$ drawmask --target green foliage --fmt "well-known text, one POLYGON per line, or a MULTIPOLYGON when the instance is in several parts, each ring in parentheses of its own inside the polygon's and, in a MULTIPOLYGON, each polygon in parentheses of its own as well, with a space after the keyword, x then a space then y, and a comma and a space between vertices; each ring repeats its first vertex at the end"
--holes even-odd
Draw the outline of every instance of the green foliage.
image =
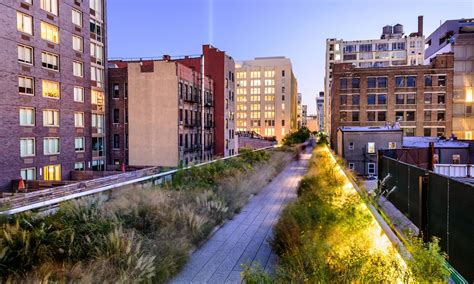
POLYGON ((305 127, 301 127, 298 131, 287 134, 283 139, 282 142, 283 145, 291 146, 297 144, 303 143, 307 140, 309 139, 311 133, 309 129, 305 127))
POLYGON ((241 271, 241 276, 245 283, 250 284, 270 284, 274 283, 274 279, 267 273, 264 271, 260 264, 261 263, 254 263, 251 265, 242 265, 243 269, 242 273, 241 271))
MULTIPOLYGON (((415 256, 407 271, 396 250, 390 243, 380 245, 376 239, 383 233, 355 190, 347 190, 344 186, 347 181, 335 167, 338 162, 330 159, 328 151, 323 147, 318 147, 313 154, 307 175, 301 180, 298 190, 298 199, 286 207, 274 228, 273 250, 281 257, 274 281, 283 283, 306 282, 312 283, 325 282, 343 283, 348 282, 380 282, 413 281, 419 282, 432 281, 442 281, 446 279, 442 263, 444 256, 440 254, 437 241, 427 245, 414 239, 411 251, 415 256)), ((251 277, 257 277, 260 273, 254 273, 251 277)))
POLYGON ((185 263, 192 248, 205 240, 216 226, 231 216, 248 201, 249 197, 257 192, 287 164, 294 158, 291 151, 260 151, 254 152, 243 149, 243 155, 201 167, 195 167, 185 171, 179 171, 172 183, 159 187, 144 189, 132 189, 115 192, 112 199, 106 202, 104 197, 86 198, 63 204, 55 214, 49 215, 30 214, 17 216, 0 224, 0 282, 83 282, 87 283, 110 282, 128 283, 133 282, 165 282, 178 272, 185 263))
POLYGON ((434 237, 431 242, 425 243, 420 237, 411 237, 407 246, 407 247, 413 258, 406 262, 412 272, 412 276, 415 282, 445 282, 450 274, 449 270, 444 265, 447 255, 441 251, 439 244, 439 239, 434 237))
POLYGON ((329 139, 328 135, 325 132, 321 131, 316 134, 317 140, 317 145, 323 146, 324 145, 329 145, 329 139))

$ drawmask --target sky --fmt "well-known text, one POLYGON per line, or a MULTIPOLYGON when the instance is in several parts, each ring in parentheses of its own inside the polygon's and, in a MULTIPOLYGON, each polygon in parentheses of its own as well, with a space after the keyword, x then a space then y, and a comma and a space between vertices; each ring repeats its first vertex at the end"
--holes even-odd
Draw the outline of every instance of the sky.
POLYGON ((296 0, 107 0, 108 46, 109 58, 152 57, 160 57, 164 54, 175 56, 200 54, 202 44, 209 43, 218 48, 225 51, 237 61, 269 56, 284 56, 291 59, 295 75, 298 81, 298 92, 303 93, 303 104, 308 104, 308 114, 316 113, 315 95, 324 90, 325 42, 327 38, 337 38, 346 40, 369 39, 379 38, 384 25, 403 24, 405 33, 417 32, 417 15, 424 15, 424 32, 426 37, 447 19, 474 18, 474 0, 296 0))

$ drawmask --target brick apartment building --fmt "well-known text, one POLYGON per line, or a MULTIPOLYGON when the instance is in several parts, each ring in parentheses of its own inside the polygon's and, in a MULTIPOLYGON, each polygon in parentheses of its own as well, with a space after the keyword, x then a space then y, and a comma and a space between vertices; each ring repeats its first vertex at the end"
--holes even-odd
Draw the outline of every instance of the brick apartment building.
POLYGON ((0 118, 2 122, 0 126, 0 191, 7 191, 11 189, 13 181, 21 177, 26 180, 45 180, 56 181, 69 179, 71 170, 80 170, 103 169, 105 163, 104 138, 104 106, 106 55, 106 12, 104 0, 77 1, 55 0, 34 1, 30 0, 12 0, 3 2, 0 6, 0 57, 2 61, 0 69, 0 118))
POLYGON ((235 137, 235 63, 232 57, 220 50, 210 45, 202 45, 202 56, 194 57, 187 57, 176 60, 179 62, 191 68, 197 72, 200 72, 202 63, 204 63, 204 74, 213 80, 214 98, 214 111, 215 125, 214 132, 215 136, 214 153, 217 156, 228 156, 237 154, 238 150, 237 141, 235 137))
POLYGON ((164 55, 163 60, 131 61, 110 61, 108 70, 109 82, 108 152, 109 162, 116 165, 147 166, 156 166, 175 167, 181 164, 185 165, 189 163, 210 160, 214 154, 214 81, 208 77, 204 77, 204 92, 201 91, 203 86, 202 77, 200 72, 164 55))
POLYGON ((430 65, 404 66, 369 68, 356 68, 350 63, 334 64, 333 75, 333 83, 331 90, 332 119, 330 136, 332 145, 336 146, 336 133, 339 126, 383 126, 389 123, 399 122, 406 136, 449 136, 452 132, 452 103, 453 81, 453 53, 447 53, 436 56, 430 65))

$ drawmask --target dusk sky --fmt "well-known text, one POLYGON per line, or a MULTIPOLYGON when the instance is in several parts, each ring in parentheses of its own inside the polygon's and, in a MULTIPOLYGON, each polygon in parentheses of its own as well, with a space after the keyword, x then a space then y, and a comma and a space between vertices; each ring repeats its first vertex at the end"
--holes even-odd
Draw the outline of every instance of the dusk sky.
POLYGON ((379 38, 384 25, 403 24, 405 33, 415 32, 417 28, 417 15, 424 15, 424 34, 428 35, 445 20, 474 17, 474 0, 399 0, 395 1, 375 0, 359 0, 355 1, 341 0, 110 0, 108 4, 109 57, 159 57, 164 54, 176 55, 196 55, 200 53, 202 44, 209 43, 231 55, 237 61, 268 56, 286 56, 292 60, 294 73, 298 80, 298 89, 303 95, 303 104, 308 104, 308 113, 315 113, 315 94, 324 89, 325 42, 326 38, 341 38, 347 40, 379 38))

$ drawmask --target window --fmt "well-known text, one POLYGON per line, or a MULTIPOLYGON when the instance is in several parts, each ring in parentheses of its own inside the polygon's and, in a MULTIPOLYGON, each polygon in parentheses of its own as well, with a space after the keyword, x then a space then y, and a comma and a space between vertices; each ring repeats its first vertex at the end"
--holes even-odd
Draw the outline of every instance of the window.
POLYGON ((43 110, 43 126, 48 127, 58 127, 59 125, 59 110, 43 110))
POLYGON ((427 110, 429 111, 425 110, 424 113, 424 121, 431 121, 431 111, 427 110))
POLYGON ((405 87, 405 77, 401 76, 396 76, 395 79, 396 87, 405 87))
POLYGON ((378 117, 377 120, 380 121, 386 121, 386 112, 384 111, 380 111, 377 113, 378 117))
POLYGON ((385 105, 386 103, 386 95, 384 94, 381 94, 377 95, 377 104, 381 105, 385 105))
POLYGON ((378 88, 387 88, 387 77, 377 77, 377 84, 378 88))
POLYGON ((44 138, 43 142, 44 150, 44 155, 52 155, 59 154, 59 138, 44 138))
POLYGON ((360 100, 360 96, 358 95, 352 95, 352 105, 359 105, 360 100))
POLYGON ((455 164, 460 164, 460 155, 458 154, 453 154, 452 157, 452 163, 455 164))
POLYGON ((355 111, 353 112, 352 113, 352 121, 355 122, 359 121, 359 112, 355 111))
POLYGON ((343 111, 341 111, 340 114, 340 120, 341 122, 345 122, 349 119, 348 118, 347 112, 343 111))
POLYGON ((367 147, 367 153, 374 154, 375 152, 375 142, 368 142, 367 147))
POLYGON ((20 126, 34 126, 35 124, 35 112, 34 108, 20 108, 19 112, 20 122, 20 126))
POLYGON ((375 163, 369 163, 367 165, 368 167, 368 171, 367 171, 369 175, 375 175, 375 163))
POLYGON ((352 78, 352 88, 355 89, 359 89, 360 85, 360 79, 358 78, 352 78))
POLYGON ((42 67, 48 69, 58 71, 59 69, 59 57, 58 55, 46 52, 42 52, 42 67))
POLYGON ((432 86, 432 76, 430 75, 425 75, 424 78, 425 86, 432 86))
POLYGON ((96 59, 95 63, 99 65, 103 65, 103 48, 101 45, 91 42, 90 46, 91 56, 96 59))
POLYGON ((264 76, 268 78, 270 77, 274 77, 275 75, 275 71, 271 70, 267 71, 265 71, 264 74, 264 76))
POLYGON ((438 86, 446 86, 446 76, 438 76, 438 86))
POLYGON ((84 113, 82 112, 75 112, 74 115, 74 119, 75 127, 84 127, 84 113))
POLYGON ((18 12, 17 13, 17 30, 24 33, 32 35, 33 33, 33 20, 31 16, 18 12))
POLYGON ((372 44, 360 44, 359 47, 359 52, 371 52, 372 50, 372 44))
POLYGON ((416 104, 416 94, 407 94, 406 97, 406 104, 416 104))
POLYGON ((83 63, 81 62, 74 61, 73 64, 73 72, 74 76, 81 77, 83 77, 83 63))
POLYGON ((437 114, 437 121, 439 121, 440 122, 445 120, 445 112, 443 111, 438 111, 437 114))
POLYGON ((370 77, 367 79, 368 87, 369 88, 376 88, 376 78, 374 77, 370 77))
POLYGON ((375 121, 375 113, 377 112, 373 111, 368 111, 367 114, 367 120, 370 121, 375 121))
POLYGON ((395 42, 397 43, 392 43, 392 50, 404 50, 405 48, 405 42, 395 42))
POLYGON ((416 87, 416 76, 407 76, 407 87, 416 87))
POLYGON ((102 19, 103 4, 102 2, 104 1, 100 0, 90 0, 90 9, 93 10, 95 18, 102 19))
POLYGON ((97 133, 103 133, 104 123, 104 115, 100 114, 92 114, 92 122, 91 124, 93 128, 97 128, 97 133))
POLYGON ((40 8, 52 14, 57 15, 58 15, 58 0, 40 0, 40 8))
POLYGON ((431 136, 431 128, 424 128, 423 130, 423 134, 426 138, 427 137, 431 136))
POLYGON ((72 23, 77 26, 82 27, 83 23, 82 16, 82 12, 79 11, 75 9, 72 9, 72 23))
POLYGON ((20 156, 23 157, 28 157, 35 156, 35 139, 33 138, 24 138, 20 139, 20 156))
POLYGON ((36 168, 32 167, 34 168, 28 168, 22 169, 20 170, 20 174, 23 180, 36 180, 36 168))
POLYGON ((74 86, 74 101, 77 102, 84 102, 84 88, 82 87, 74 86))
MULTIPOLYGON (((113 85, 113 92, 112 94, 113 98, 119 98, 119 84, 115 83, 113 85)), ((180 82, 180 86, 182 86, 181 84, 180 82)))
POLYGON ((406 114, 406 121, 415 121, 415 111, 407 111, 406 114))
POLYGON ((353 163, 348 163, 349 168, 350 170, 354 170, 355 168, 355 164, 353 163))
POLYGON ((340 81, 340 89, 342 90, 346 90, 348 87, 348 79, 346 78, 341 78, 340 81))
POLYGON ((113 137, 113 149, 120 149, 120 138, 119 134, 114 134, 113 137))
POLYGON ((75 162, 74 166, 74 170, 79 171, 84 171, 85 169, 85 162, 75 162))
POLYGON ((354 150, 354 143, 355 142, 351 141, 349 143, 349 150, 354 150))
POLYGON ((73 50, 80 52, 83 52, 83 38, 79 36, 73 34, 72 39, 73 50))
POLYGON ((78 152, 83 152, 85 149, 85 137, 76 137, 75 140, 75 151, 78 152))
POLYGON ((96 82, 97 87, 98 87, 102 88, 104 83, 104 70, 100 68, 92 66, 91 69, 91 80, 96 82))
POLYGON ((442 94, 438 94, 438 104, 445 104, 445 95, 441 93, 442 94))
POLYGON ((55 26, 42 21, 41 22, 41 38, 48 41, 58 44, 59 42, 59 31, 58 27, 55 26))
POLYGON ((347 105, 347 95, 340 95, 340 105, 347 105))
POLYGON ((432 94, 430 93, 425 93, 424 96, 424 103, 427 104, 432 104, 432 94))
POLYGON ((285 77, 285 70, 282 70, 282 77, 285 77))
POLYGON ((20 94, 29 95, 34 95, 34 87, 33 89, 34 83, 33 78, 21 76, 18 77, 19 88, 19 92, 20 94))
POLYGON ((445 133, 444 132, 445 128, 439 127, 441 128, 436 128, 437 133, 436 136, 439 137, 444 136, 445 133))
POLYGON ((46 80, 43 80, 42 83, 42 93, 43 97, 53 98, 58 99, 60 98, 59 85, 59 84, 60 83, 46 80))
POLYGON ((376 95, 372 94, 368 94, 370 95, 367 95, 367 104, 370 105, 375 105, 376 101, 376 95))
POLYGON ((120 118, 119 109, 114 109, 113 112, 113 123, 119 123, 120 118))
POLYGON ((59 165, 48 165, 43 167, 44 176, 44 180, 55 181, 60 181, 61 179, 61 166, 59 165))
POLYGON ((404 99, 405 95, 403 94, 396 94, 396 104, 399 105, 404 104, 404 99))
POLYGON ((33 64, 33 48, 31 47, 20 45, 18 45, 18 62, 29 64, 33 64))
POLYGON ((391 149, 396 149, 396 142, 389 142, 388 144, 388 148, 391 149))
POLYGON ((404 119, 404 112, 402 111, 396 111, 395 115, 396 121, 403 121, 404 119))

